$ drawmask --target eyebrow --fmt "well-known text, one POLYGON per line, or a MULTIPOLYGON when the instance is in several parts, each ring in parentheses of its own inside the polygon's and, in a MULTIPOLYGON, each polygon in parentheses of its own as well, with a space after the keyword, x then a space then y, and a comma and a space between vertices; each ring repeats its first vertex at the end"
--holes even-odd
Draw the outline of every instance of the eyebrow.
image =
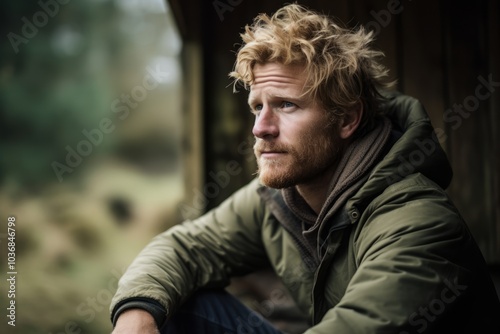
MULTIPOLYGON (((299 104, 303 104, 307 102, 307 99, 299 96, 295 97, 291 95, 277 94, 273 94, 272 92, 265 95, 269 99, 275 99, 293 102, 299 104)), ((261 100, 251 95, 251 93, 250 92, 247 102, 249 106, 250 106, 256 102, 254 101, 261 100)))

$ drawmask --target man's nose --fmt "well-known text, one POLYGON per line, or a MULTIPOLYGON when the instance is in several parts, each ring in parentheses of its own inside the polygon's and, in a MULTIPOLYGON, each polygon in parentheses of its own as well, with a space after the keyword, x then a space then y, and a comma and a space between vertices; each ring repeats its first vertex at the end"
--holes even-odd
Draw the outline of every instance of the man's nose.
POLYGON ((278 122, 277 115, 273 112, 271 108, 267 107, 263 107, 259 114, 256 116, 254 125, 252 131, 253 135, 258 138, 264 138, 270 136, 274 137, 278 136, 279 132, 278 122))

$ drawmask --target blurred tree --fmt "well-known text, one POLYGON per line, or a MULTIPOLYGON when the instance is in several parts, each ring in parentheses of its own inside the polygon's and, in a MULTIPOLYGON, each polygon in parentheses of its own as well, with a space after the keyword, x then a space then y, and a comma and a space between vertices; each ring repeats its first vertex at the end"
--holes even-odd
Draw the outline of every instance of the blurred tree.
POLYGON ((116 42, 108 44, 106 40, 116 41, 109 27, 111 23, 106 17, 112 17, 113 7, 112 2, 80 1, 65 5, 59 5, 57 15, 52 16, 42 8, 38 2, 2 3, 2 14, 10 19, 3 20, 2 35, 8 37, 1 40, 2 57, 0 65, 0 103, 1 107, 0 140, 2 182, 8 179, 18 182, 25 190, 28 185, 37 187, 53 180, 54 174, 50 163, 55 160, 64 161, 65 155, 64 144, 70 145, 82 138, 81 129, 92 127, 107 111, 107 101, 110 96, 110 80, 108 70, 112 54, 103 48, 117 48, 116 42), (100 41, 95 41, 100 30, 100 41), (95 48, 96 42, 104 47, 95 48))
MULTIPOLYGON (((19 271, 17 286, 18 319, 15 333, 104 333, 110 331, 108 305, 122 271, 151 237, 169 224, 176 223, 175 208, 183 193, 180 160, 181 124, 181 74, 178 60, 181 44, 166 2, 162 0, 39 0, 41 1, 0 2, 0 184, 0 219, 13 214, 18 220, 16 246, 19 271), (61 168, 59 175, 54 168, 54 163, 61 168)), ((0 305, 5 310, 6 284, 0 284, 0 305)), ((0 333, 12 333, 12 328, 3 320, 0 324, 0 333)), ((6 252, 1 247, 0 267, 6 268, 6 252)), ((0 232, 1 245, 5 236, 3 228, 0 232)))
MULTIPOLYGON (((166 18, 163 1, 106 0, 74 1, 64 4, 50 0, 35 2, 1 2, 2 30, 0 71, 0 184, 9 180, 21 189, 32 191, 54 181, 61 181, 74 172, 79 172, 86 163, 85 155, 95 158, 101 153, 120 153, 124 155, 137 150, 137 142, 154 154, 169 156, 176 153, 175 137, 178 127, 178 91, 171 85, 179 80, 177 58, 180 48, 173 24, 166 18), (131 126, 131 115, 153 105, 153 95, 168 94, 173 105, 141 114, 142 123, 138 129, 131 126), (165 127, 145 128, 158 121, 159 114, 164 121, 167 114, 170 119, 171 133, 165 127), (102 120, 108 118, 109 135, 98 136, 102 120), (142 86, 149 72, 149 84, 153 91, 134 89, 142 86), (91 146, 82 143, 91 139, 95 139, 91 146), (127 115, 122 111, 128 107, 127 115), (82 159, 75 158, 76 152, 82 159)), ((143 155, 131 159, 144 159, 143 155)))

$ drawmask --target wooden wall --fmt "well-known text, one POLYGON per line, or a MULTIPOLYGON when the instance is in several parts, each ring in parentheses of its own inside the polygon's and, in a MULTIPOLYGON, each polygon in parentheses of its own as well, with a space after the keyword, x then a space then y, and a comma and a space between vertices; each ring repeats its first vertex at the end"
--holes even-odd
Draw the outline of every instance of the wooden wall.
MULTIPOLYGON (((499 140, 500 118, 497 111, 500 106, 500 71, 498 63, 500 56, 500 1, 479 1, 346 0, 329 1, 303 0, 297 2, 331 15, 350 27, 363 24, 377 32, 376 46, 386 54, 385 63, 391 70, 391 77, 398 80, 398 89, 421 100, 428 112, 452 164, 454 176, 449 193, 465 218, 490 264, 500 264, 500 147, 499 140)), ((200 150, 190 154, 202 154, 204 158, 200 168, 190 165, 190 172, 201 174, 202 183, 189 185, 188 193, 194 194, 193 186, 204 192, 203 187, 209 182, 216 183, 216 176, 234 166, 228 185, 220 178, 218 188, 206 189, 208 202, 203 210, 208 210, 254 177, 255 164, 251 151, 251 128, 253 121, 246 104, 246 91, 233 94, 227 74, 232 70, 240 34, 245 24, 249 24, 258 12, 272 13, 285 2, 274 0, 195 0, 187 2, 170 0, 171 5, 186 43, 199 45, 202 72, 198 78, 202 83, 202 93, 195 96, 188 93, 188 99, 200 100, 199 116, 204 118, 200 150)))

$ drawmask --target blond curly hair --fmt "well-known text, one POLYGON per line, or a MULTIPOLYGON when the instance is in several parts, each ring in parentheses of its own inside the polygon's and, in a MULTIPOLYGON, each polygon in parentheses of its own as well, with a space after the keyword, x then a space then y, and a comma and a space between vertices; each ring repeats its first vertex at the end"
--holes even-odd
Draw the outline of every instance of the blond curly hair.
POLYGON ((253 69, 256 64, 275 62, 285 65, 298 64, 305 66, 307 76, 304 95, 309 94, 320 102, 321 106, 332 113, 332 120, 340 119, 350 110, 362 106, 364 111, 360 126, 360 131, 366 130, 372 127, 376 116, 380 113, 380 104, 384 101, 380 91, 393 85, 383 80, 388 74, 388 70, 377 60, 385 55, 369 47, 374 38, 372 31, 366 31, 362 26, 355 29, 348 29, 340 26, 330 17, 313 11, 297 4, 289 4, 276 11, 273 15, 259 14, 251 25, 247 25, 241 36, 243 43, 239 49, 233 71, 228 74, 234 79, 233 86, 235 92, 238 84, 248 90, 254 80, 253 69))

